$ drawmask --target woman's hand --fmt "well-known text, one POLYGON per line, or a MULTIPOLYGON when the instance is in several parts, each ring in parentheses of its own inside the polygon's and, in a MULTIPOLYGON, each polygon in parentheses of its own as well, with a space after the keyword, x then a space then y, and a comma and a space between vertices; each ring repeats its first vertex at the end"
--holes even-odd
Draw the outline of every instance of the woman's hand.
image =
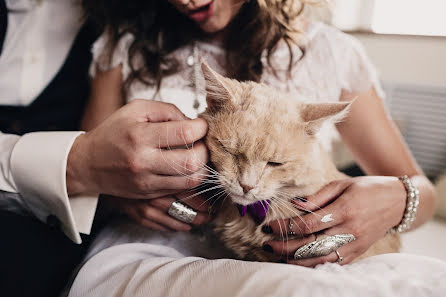
POLYGON ((113 210, 122 212, 141 225, 145 227, 161 231, 188 231, 194 226, 205 224, 210 222, 214 213, 210 203, 205 197, 200 195, 194 196, 195 192, 189 191, 180 194, 167 196, 161 198, 145 200, 137 199, 129 199, 113 197, 107 197, 106 205, 113 210), (168 209, 174 201, 179 201, 195 210, 197 214, 192 223, 188 224, 178 220, 168 214, 168 209))
POLYGON ((355 236, 356 240, 343 246, 337 250, 344 259, 341 264, 347 264, 362 254, 378 240, 385 236, 387 231, 400 223, 405 209, 406 201, 406 190, 397 177, 367 176, 335 181, 330 183, 315 194, 307 197, 307 203, 300 200, 294 201, 296 208, 312 212, 299 217, 293 218, 294 222, 292 230, 289 230, 289 220, 278 220, 271 223, 269 228, 264 228, 268 233, 268 229, 279 235, 287 234, 291 231, 302 238, 290 240, 285 243, 281 241, 271 241, 266 243, 264 249, 282 256, 288 263, 310 267, 327 262, 335 262, 339 259, 335 252, 325 256, 298 260, 294 260, 293 255, 298 248, 315 240, 314 233, 319 232, 328 235, 344 234, 349 233, 355 236))

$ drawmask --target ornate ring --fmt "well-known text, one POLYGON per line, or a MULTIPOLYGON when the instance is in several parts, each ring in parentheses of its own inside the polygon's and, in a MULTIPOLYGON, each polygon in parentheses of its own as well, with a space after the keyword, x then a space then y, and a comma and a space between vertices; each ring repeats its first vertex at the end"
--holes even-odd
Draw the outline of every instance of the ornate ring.
POLYGON ((323 239, 314 241, 307 244, 297 249, 294 255, 294 259, 298 260, 303 259, 324 256, 328 255, 344 245, 353 241, 357 238, 352 234, 341 234, 337 235, 329 236, 323 239))
POLYGON ((338 258, 336 261, 336 263, 339 263, 343 261, 344 259, 340 254, 337 249, 336 251, 335 249, 335 252, 338 258))
POLYGON ((168 214, 172 217, 178 220, 189 224, 193 222, 198 213, 193 209, 189 207, 178 201, 174 201, 171 205, 168 210, 168 214))
POLYGON ((295 236, 297 234, 293 231, 294 223, 294 219, 292 218, 289 219, 289 224, 288 228, 289 230, 288 234, 291 236, 295 236))

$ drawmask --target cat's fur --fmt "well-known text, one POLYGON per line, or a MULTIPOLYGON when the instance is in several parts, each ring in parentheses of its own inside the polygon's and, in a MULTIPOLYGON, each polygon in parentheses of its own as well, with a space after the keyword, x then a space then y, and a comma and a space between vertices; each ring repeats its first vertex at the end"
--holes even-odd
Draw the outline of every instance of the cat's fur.
MULTIPOLYGON (((275 219, 294 217, 301 213, 290 203, 291 197, 311 195, 333 180, 342 179, 346 177, 337 170, 327 153, 321 147, 315 135, 325 122, 338 122, 347 114, 350 103, 303 103, 266 85, 253 82, 240 82, 223 77, 211 69, 207 64, 203 62, 202 67, 205 76, 208 108, 201 116, 208 121, 209 127, 206 143, 210 151, 210 158, 218 173, 218 182, 222 185, 227 196, 215 221, 216 230, 223 242, 241 258, 264 261, 275 261, 279 258, 262 250, 263 243, 273 239, 273 235, 264 234, 261 230, 262 226, 275 219), (262 224, 257 225, 249 214, 241 217, 234 203, 245 205, 270 198, 270 208, 262 224), (240 184, 253 188, 245 195, 240 184)), ((388 235, 370 248, 362 257, 383 253, 399 251, 399 238, 393 235, 388 235)))

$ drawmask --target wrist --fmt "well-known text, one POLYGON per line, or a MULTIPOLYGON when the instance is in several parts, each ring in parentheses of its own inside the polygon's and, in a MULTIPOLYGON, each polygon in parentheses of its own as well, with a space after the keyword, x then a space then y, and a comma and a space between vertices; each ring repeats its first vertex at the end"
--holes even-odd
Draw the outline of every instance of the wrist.
POLYGON ((419 189, 415 186, 407 175, 398 178, 400 182, 404 188, 405 196, 405 203, 403 215, 400 218, 399 222, 394 227, 389 230, 392 233, 401 233, 410 230, 412 223, 415 221, 419 203, 419 189))
POLYGON ((87 140, 85 134, 80 134, 75 140, 70 150, 67 161, 66 172, 66 182, 67 192, 69 196, 76 194, 90 192, 86 181, 89 180, 85 178, 88 174, 88 168, 87 163, 85 156, 87 156, 86 142, 87 140))

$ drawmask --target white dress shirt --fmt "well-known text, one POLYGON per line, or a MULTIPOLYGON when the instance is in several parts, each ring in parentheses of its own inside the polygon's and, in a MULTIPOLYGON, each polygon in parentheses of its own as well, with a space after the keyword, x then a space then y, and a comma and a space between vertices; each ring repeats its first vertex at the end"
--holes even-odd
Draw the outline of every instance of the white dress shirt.
MULTIPOLYGON (((11 205, 19 205, 25 210, 32 213, 45 223, 49 215, 55 215, 60 220, 62 229, 68 237, 77 243, 81 243, 80 233, 89 234, 96 209, 97 195, 81 195, 77 197, 68 197, 66 186, 66 167, 68 155, 73 142, 83 132, 40 132, 26 134, 22 136, 0 133, 0 191, 19 194, 0 194, 0 207, 12 210, 11 205)), ((51 81, 64 63, 74 40, 82 24, 82 14, 79 1, 73 0, 6 0, 8 11, 8 26, 3 51, 0 58, 0 105, 25 106, 33 102, 51 81)))

